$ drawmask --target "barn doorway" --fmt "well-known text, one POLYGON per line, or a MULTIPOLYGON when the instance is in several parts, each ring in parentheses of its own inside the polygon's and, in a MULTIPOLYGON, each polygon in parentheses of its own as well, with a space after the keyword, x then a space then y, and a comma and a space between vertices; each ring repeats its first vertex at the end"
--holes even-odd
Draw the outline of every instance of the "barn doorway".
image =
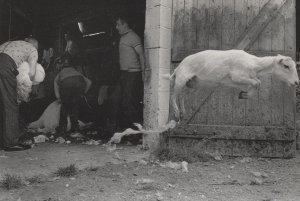
MULTIPOLYGON (((9 40, 20 40, 31 35, 35 37, 39 40, 39 62, 42 58, 43 50, 50 47, 54 49, 54 57, 57 58, 63 53, 66 45, 64 34, 68 32, 72 34, 78 43, 84 56, 85 64, 77 68, 87 77, 92 80, 93 84, 91 89, 85 100, 82 104, 81 115, 81 120, 85 122, 94 122, 103 127, 107 118, 108 108, 106 105, 100 107, 98 103, 99 95, 102 89, 109 94, 115 85, 119 75, 118 50, 119 35, 115 27, 115 17, 119 14, 128 13, 132 23, 132 28, 140 37, 142 42, 144 39, 146 0, 93 0, 85 1, 79 0, 67 1, 55 0, 51 1, 45 0, 4 0, 3 12, 0 18, 2 30, 1 33, 1 42, 9 40)), ((36 120, 42 113, 47 105, 55 99, 53 92, 53 81, 56 73, 55 62, 48 70, 48 75, 45 81, 46 91, 43 95, 39 94, 23 107, 25 113, 26 123, 36 120)), ((142 124, 142 110, 143 106, 141 104, 140 121, 142 124)))

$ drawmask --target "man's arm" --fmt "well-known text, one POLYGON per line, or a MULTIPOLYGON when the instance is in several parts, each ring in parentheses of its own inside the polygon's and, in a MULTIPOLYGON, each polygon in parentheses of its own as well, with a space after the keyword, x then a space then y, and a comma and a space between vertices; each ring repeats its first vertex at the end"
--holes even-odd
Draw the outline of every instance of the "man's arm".
POLYGON ((54 89, 55 95, 57 99, 60 99, 60 95, 59 91, 58 80, 59 75, 57 75, 54 81, 54 89))
POLYGON ((135 50, 138 55, 142 70, 142 76, 144 80, 145 66, 145 62, 144 51, 142 45, 137 45, 135 48, 135 50))
POLYGON ((86 83, 86 85, 84 93, 86 94, 90 88, 92 83, 91 80, 90 80, 87 78, 83 76, 84 79, 86 83))

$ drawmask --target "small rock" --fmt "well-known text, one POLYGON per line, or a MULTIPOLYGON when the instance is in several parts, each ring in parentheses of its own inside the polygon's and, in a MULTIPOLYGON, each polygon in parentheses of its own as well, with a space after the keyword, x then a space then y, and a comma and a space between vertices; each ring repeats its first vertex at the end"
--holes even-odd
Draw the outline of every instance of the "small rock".
POLYGON ((77 132, 73 133, 72 134, 71 132, 70 137, 75 138, 83 138, 84 137, 81 133, 77 132))
POLYGON ((68 188, 69 186, 69 184, 64 185, 68 188))
POLYGON ((171 188, 175 188, 175 185, 173 185, 169 183, 168 182, 168 187, 171 188))
POLYGON ((112 152, 116 150, 117 149, 116 144, 112 144, 114 145, 108 145, 106 150, 109 152, 112 152))
POLYGON ((251 162, 252 159, 249 157, 244 157, 241 161, 240 159, 240 163, 247 163, 251 162))
POLYGON ((52 177, 54 178, 50 178, 48 181, 52 182, 50 181, 56 181, 60 179, 60 177, 52 177))
POLYGON ((60 143, 58 144, 62 144, 66 142, 66 140, 62 137, 58 137, 55 142, 60 143))
POLYGON ((256 177, 268 178, 269 177, 268 174, 264 173, 257 172, 253 171, 250 172, 256 177))
POLYGON ((183 172, 188 172, 188 162, 184 161, 181 163, 182 169, 183 172))
POLYGON ((148 163, 148 162, 142 159, 138 162, 143 165, 147 165, 148 163))
POLYGON ((163 200, 163 196, 161 192, 157 192, 155 195, 157 196, 157 201, 162 201, 163 200))
POLYGON ((202 194, 200 196, 203 200, 204 198, 205 200, 206 196, 202 194))
POLYGON ((182 168, 182 165, 178 163, 173 163, 175 162, 168 161, 165 165, 165 167, 167 167, 178 170, 182 168))
POLYGON ((118 152, 115 152, 113 158, 120 160, 123 160, 120 156, 118 152))
POLYGON ((35 137, 34 138, 34 142, 37 143, 43 143, 49 140, 49 138, 48 138, 44 135, 39 135, 35 137))
POLYGON ((148 184, 156 182, 152 179, 146 178, 140 178, 142 179, 137 179, 136 183, 137 185, 140 184, 148 184))
POLYGON ((76 178, 75 177, 71 177, 70 180, 75 180, 76 178))
POLYGON ((261 180, 262 179, 256 178, 250 182, 250 185, 262 185, 263 183, 263 181, 261 180))

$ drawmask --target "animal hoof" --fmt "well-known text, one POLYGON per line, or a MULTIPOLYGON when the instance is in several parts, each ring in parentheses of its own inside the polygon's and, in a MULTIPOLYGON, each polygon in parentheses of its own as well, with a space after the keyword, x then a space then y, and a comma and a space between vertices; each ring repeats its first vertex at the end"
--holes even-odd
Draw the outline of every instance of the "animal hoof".
POLYGON ((241 99, 248 99, 248 95, 247 92, 241 91, 239 94, 238 98, 241 99))

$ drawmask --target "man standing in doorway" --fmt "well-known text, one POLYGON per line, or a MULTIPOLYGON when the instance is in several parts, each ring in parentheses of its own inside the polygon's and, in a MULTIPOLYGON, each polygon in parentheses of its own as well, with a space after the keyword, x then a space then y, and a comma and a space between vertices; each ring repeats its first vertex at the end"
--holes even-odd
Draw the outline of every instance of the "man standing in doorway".
POLYGON ((130 27, 129 17, 124 16, 119 16, 116 20, 116 28, 121 36, 119 44, 119 52, 120 76, 113 94, 112 97, 112 126, 115 128, 118 121, 118 117, 120 114, 122 118, 120 127, 132 127, 133 123, 142 121, 142 114, 141 104, 143 96, 143 85, 145 65, 145 60, 143 48, 142 43, 140 38, 130 27), (121 110, 118 108, 122 108, 121 110))

